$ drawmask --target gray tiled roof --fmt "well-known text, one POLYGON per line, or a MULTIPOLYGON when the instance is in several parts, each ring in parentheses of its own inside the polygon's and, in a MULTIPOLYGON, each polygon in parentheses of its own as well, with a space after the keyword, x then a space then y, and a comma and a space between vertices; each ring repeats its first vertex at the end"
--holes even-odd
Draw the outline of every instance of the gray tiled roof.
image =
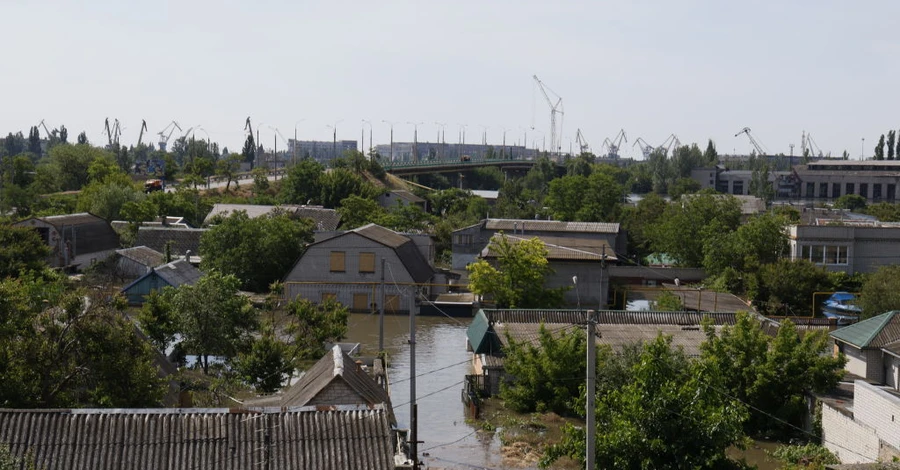
POLYGON ((428 261, 422 254, 412 239, 402 234, 380 226, 375 224, 370 224, 351 230, 353 232, 394 249, 412 278, 417 282, 426 282, 434 275, 434 271, 428 261))
POLYGON ((312 220, 317 230, 322 231, 335 230, 339 224, 340 220, 340 215, 336 210, 320 207, 322 206, 288 205, 275 206, 269 205, 233 204, 215 204, 210 212, 204 220, 204 224, 209 224, 213 218, 219 215, 228 216, 234 212, 239 211, 245 211, 250 218, 256 218, 270 213, 277 208, 281 209, 291 214, 296 217, 306 218, 312 220))
POLYGON ((184 259, 180 259, 154 269, 156 274, 167 282, 173 287, 177 287, 184 284, 193 285, 202 277, 203 273, 184 259))
POLYGON ((512 232, 514 230, 524 231, 524 235, 528 235, 529 231, 562 232, 610 233, 614 234, 619 232, 620 225, 617 223, 593 222, 573 222, 546 220, 518 219, 486 219, 485 228, 489 230, 500 230, 512 232))
MULTIPOLYGON (((512 243, 516 243, 533 238, 538 238, 543 242, 547 250, 547 260, 595 261, 602 261, 604 257, 608 261, 618 261, 613 249, 606 240, 598 239, 581 239, 566 237, 544 236, 512 235, 506 234, 507 239, 512 243)), ((488 244, 481 253, 483 258, 496 258, 497 256, 492 244, 488 244)), ((493 237, 498 238, 499 234, 493 237)))
POLYGON ((63 234, 64 239, 72 245, 77 254, 96 253, 119 248, 119 239, 118 235, 108 222, 97 216, 87 213, 72 214, 43 217, 36 217, 16 223, 15 226, 32 227, 30 221, 37 220, 50 224, 63 234))
POLYGON ((23 457, 31 453, 38 468, 50 470, 161 469, 259 469, 263 468, 370 469, 393 469, 396 439, 385 408, 334 407, 322 408, 192 409, 124 409, 20 410, 0 409, 0 442, 8 444, 14 456, 23 457))
MULTIPOLYGON (((283 396, 280 406, 306 406, 329 385, 336 381, 344 381, 369 407, 378 404, 390 404, 390 399, 385 389, 380 386, 369 376, 367 372, 358 367, 354 360, 340 349, 340 345, 336 345, 305 373, 301 379, 287 390, 283 396)), ((352 403, 323 403, 327 405, 340 405, 352 403)), ((322 404, 319 399, 316 404, 322 404)))
MULTIPOLYGON (((708 317, 717 325, 733 325, 736 321, 736 313, 710 312, 701 313, 686 311, 675 312, 669 311, 635 311, 599 310, 594 313, 598 324, 626 324, 630 325, 647 324, 686 326, 693 325, 699 325, 704 317, 708 317)), ((483 309, 491 323, 581 323, 585 321, 585 311, 566 309, 483 309)))
POLYGON ((142 226, 138 229, 135 245, 144 245, 161 253, 165 253, 165 247, 167 242, 172 241, 171 254, 175 256, 184 255, 189 249, 193 257, 199 255, 200 238, 207 229, 190 229, 156 226, 152 227, 142 226))
POLYGON ((161 253, 145 246, 138 246, 130 248, 116 250, 117 254, 123 257, 149 267, 156 267, 165 262, 164 255, 161 253))

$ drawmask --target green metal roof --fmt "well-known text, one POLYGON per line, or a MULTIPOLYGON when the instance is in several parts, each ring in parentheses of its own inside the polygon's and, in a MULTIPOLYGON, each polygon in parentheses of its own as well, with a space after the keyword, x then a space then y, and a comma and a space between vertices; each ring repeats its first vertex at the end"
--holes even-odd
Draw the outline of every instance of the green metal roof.
POLYGON ((500 352, 501 346, 496 334, 487 316, 483 311, 479 310, 473 319, 471 324, 467 329, 467 336, 474 353, 479 354, 490 354, 500 352))
POLYGON ((888 341, 887 338, 878 338, 882 341, 874 341, 881 344, 873 344, 873 342, 891 321, 899 311, 891 311, 882 314, 836 330, 829 335, 836 339, 860 348, 875 347, 879 347, 887 343, 900 338, 894 338, 888 341))

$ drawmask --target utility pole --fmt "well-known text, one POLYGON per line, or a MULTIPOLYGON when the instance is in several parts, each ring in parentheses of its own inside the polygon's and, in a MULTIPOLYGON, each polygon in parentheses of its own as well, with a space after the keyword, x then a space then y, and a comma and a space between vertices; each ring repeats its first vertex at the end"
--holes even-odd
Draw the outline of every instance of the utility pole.
POLYGON ((384 321, 385 287, 385 259, 382 257, 381 264, 381 279, 380 292, 379 315, 379 353, 384 352, 384 321))
POLYGON ((595 316, 593 309, 585 311, 587 327, 587 343, 586 347, 587 351, 586 416, 586 470, 593 470, 595 463, 595 438, 596 430, 595 415, 596 361, 595 316))
POLYGON ((383 120, 382 122, 389 125, 390 127, 390 160, 392 166, 394 159, 394 145, 393 132, 394 122, 383 120))
POLYGON ((410 451, 414 463, 412 468, 419 469, 418 454, 417 406, 416 399, 416 383, 415 360, 415 347, 416 343, 415 334, 415 292, 416 286, 412 286, 410 298, 409 313, 410 337, 409 341, 410 347, 410 447, 410 451))

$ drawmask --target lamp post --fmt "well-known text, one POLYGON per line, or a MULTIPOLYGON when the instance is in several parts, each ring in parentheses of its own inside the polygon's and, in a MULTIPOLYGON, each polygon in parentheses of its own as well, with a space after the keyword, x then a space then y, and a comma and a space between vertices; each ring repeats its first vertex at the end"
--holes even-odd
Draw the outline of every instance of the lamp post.
MULTIPOLYGON (((363 119, 362 122, 364 124, 368 124, 369 128, 369 146, 370 156, 374 149, 372 124, 370 120, 363 119)), ((361 137, 364 136, 364 125, 361 133, 361 137)), ((365 155, 365 146, 363 145, 362 148, 365 155)), ((362 143, 364 144, 364 138, 362 143)))
POLYGON ((394 159, 394 145, 393 136, 394 122, 385 120, 382 120, 382 122, 389 125, 390 127, 390 160, 392 166, 394 159))
POLYGON ((343 121, 343 119, 339 119, 341 120, 336 121, 331 125, 327 125, 326 127, 333 129, 333 142, 332 159, 337 158, 336 144, 336 140, 337 124, 338 124, 343 121))
POLYGON ((420 122, 408 122, 406 123, 414 126, 414 136, 413 157, 413 161, 418 162, 418 158, 417 137, 417 126, 424 123, 420 122))
POLYGON ((863 136, 861 146, 860 160, 863 160, 864 158, 864 145, 865 139, 863 136))
POLYGON ((445 135, 445 131, 446 123, 435 122, 435 124, 439 129, 437 137, 437 141, 441 144, 441 159, 444 159, 446 156, 445 145, 446 147, 445 135))
POLYGON ((295 122, 294 127, 294 142, 292 148, 292 152, 293 164, 296 164, 297 148, 299 144, 297 134, 297 125, 301 122, 305 121, 305 118, 299 120, 295 122))

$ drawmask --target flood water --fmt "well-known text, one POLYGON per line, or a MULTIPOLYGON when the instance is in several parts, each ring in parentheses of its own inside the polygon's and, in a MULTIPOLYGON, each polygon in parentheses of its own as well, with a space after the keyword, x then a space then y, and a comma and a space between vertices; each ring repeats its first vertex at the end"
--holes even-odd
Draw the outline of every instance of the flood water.
MULTIPOLYGON (((416 383, 419 430, 419 457, 429 468, 466 469, 521 469, 503 464, 499 440, 492 434, 479 432, 465 421, 465 410, 461 400, 464 376, 471 373, 470 353, 466 351, 466 331, 470 318, 428 317, 418 316, 416 320, 416 383)), ((409 399, 410 395, 409 318, 404 316, 385 315, 385 348, 389 355, 389 377, 391 384, 391 397, 399 427, 408 429, 410 412, 409 399)), ((352 314, 349 323, 348 337, 344 341, 361 343, 362 355, 376 355, 378 348, 378 314, 352 314)), ((760 470, 777 469, 779 465, 768 458, 765 451, 774 449, 775 444, 757 441, 748 450, 728 452, 734 458, 745 458, 750 463, 758 465, 760 470)))

